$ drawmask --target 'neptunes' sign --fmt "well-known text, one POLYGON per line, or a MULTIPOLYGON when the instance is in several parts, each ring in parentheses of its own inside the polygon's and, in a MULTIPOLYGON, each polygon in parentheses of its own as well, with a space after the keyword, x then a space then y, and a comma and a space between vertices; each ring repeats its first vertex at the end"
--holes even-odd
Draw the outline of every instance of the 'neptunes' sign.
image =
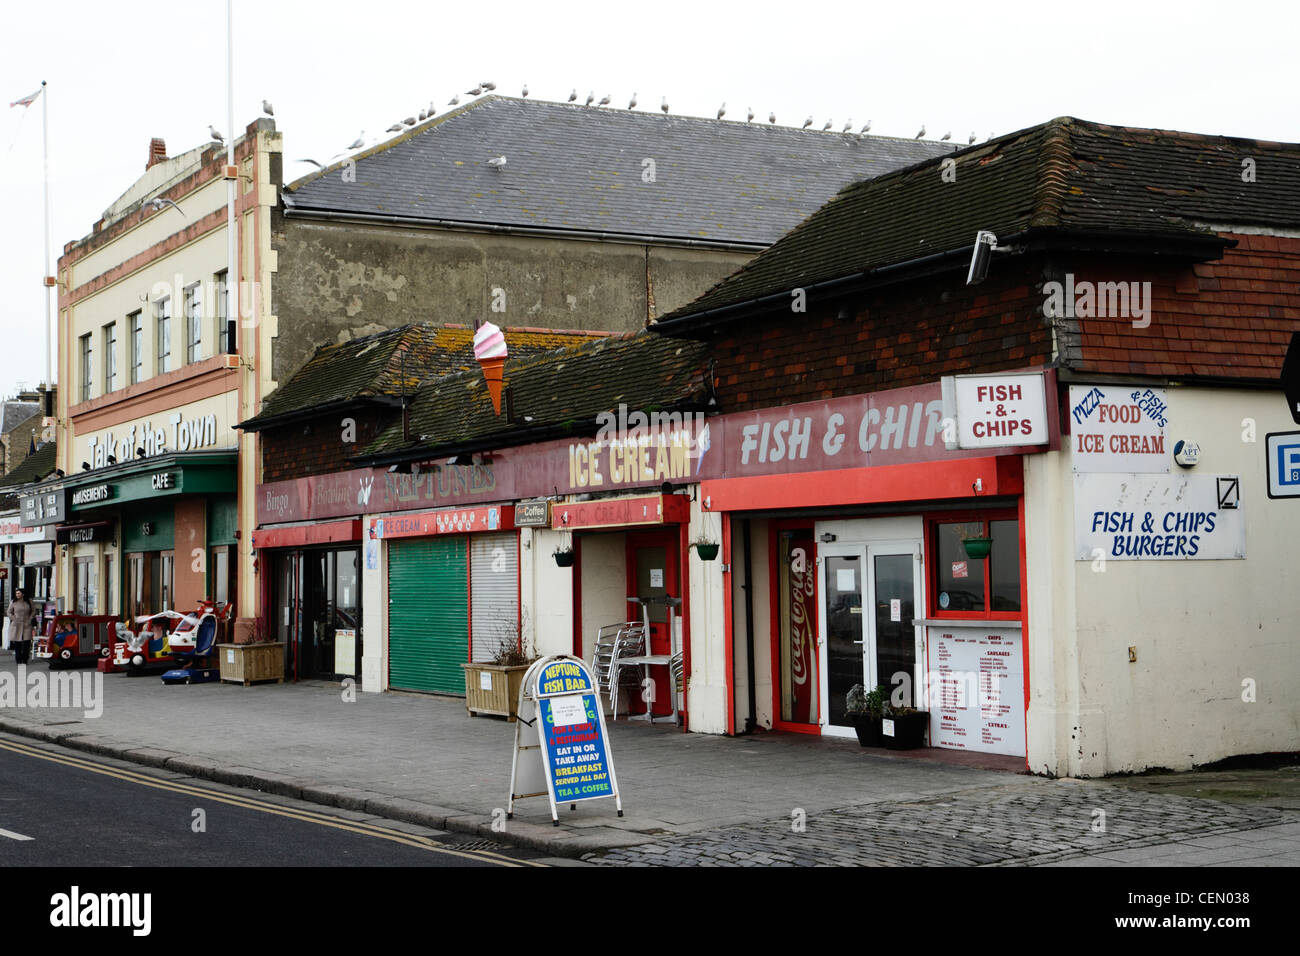
POLYGON ((218 440, 217 417, 211 414, 186 421, 180 412, 174 412, 167 418, 170 429, 156 428, 148 421, 129 427, 125 433, 106 432, 88 437, 91 468, 101 468, 109 464, 108 457, 115 457, 115 464, 137 457, 137 450, 143 450, 143 458, 175 451, 182 452, 215 446, 218 440))

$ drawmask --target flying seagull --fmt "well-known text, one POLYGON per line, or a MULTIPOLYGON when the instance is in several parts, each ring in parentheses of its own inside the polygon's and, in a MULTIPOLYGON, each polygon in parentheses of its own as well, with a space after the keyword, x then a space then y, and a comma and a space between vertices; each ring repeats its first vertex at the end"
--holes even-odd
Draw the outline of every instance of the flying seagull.
POLYGON ((177 209, 184 218, 185 215, 182 209, 172 200, 161 197, 156 197, 149 201, 148 205, 150 205, 155 211, 159 211, 169 205, 177 209))
POLYGON ((264 99, 262 102, 262 108, 265 114, 269 116, 274 116, 274 113, 272 105, 268 100, 264 99))
POLYGON ((627 109, 632 110, 636 108, 638 104, 637 94, 634 92, 628 104, 627 109))
POLYGON ((926 133, 926 129, 924 123, 921 128, 914 138, 919 140, 923 138, 926 133))
POLYGON ((718 109, 716 114, 716 118, 720 120, 725 116, 726 112, 726 105, 724 101, 718 109))
POLYGON ((214 126, 210 124, 208 132, 211 138, 217 142, 224 142, 225 138, 220 132, 216 130, 214 126))
POLYGON ((301 158, 295 161, 300 162, 308 163, 320 169, 325 169, 324 165, 318 161, 310 158, 301 158))
POLYGON ((950 140, 952 135, 949 129, 941 138, 941 142, 950 140))

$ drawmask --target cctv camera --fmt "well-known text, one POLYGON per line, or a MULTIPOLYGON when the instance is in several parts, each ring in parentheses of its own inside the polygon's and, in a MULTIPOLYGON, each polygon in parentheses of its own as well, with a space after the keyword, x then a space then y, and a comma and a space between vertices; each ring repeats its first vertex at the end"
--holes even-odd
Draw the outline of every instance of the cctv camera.
POLYGON ((969 268, 966 284, 971 285, 977 284, 983 281, 987 275, 992 252, 997 248, 997 238, 995 234, 986 230, 980 230, 977 234, 969 268))

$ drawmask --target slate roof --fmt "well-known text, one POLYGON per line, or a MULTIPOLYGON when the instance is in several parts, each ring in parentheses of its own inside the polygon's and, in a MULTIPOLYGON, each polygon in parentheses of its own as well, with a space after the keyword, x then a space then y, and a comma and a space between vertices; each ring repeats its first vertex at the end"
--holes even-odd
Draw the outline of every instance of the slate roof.
POLYGON ((40 411, 40 403, 13 401, 5 401, 0 416, 0 434, 8 434, 11 430, 29 419, 40 411))
MULTIPOLYGON (((320 347, 298 372, 264 399, 260 413, 238 426, 250 432, 327 412, 342 406, 370 402, 393 405, 399 396, 412 393, 422 381, 479 367, 473 351, 473 329, 460 325, 419 324, 400 327, 342 343, 320 347)), ((539 354, 604 337, 605 333, 524 328, 503 328, 509 351, 505 370, 508 375, 517 362, 539 354)))
POLYGON ((995 231, 1001 244, 1016 235, 1083 234, 1179 240, 1214 240, 1214 225, 1300 227, 1300 146, 1172 131, 1116 127, 1064 117, 954 153, 955 182, 943 179, 940 158, 849 185, 799 226, 693 302, 660 319, 655 329, 686 333, 702 324, 701 313, 734 307, 767 296, 789 295, 791 289, 878 272, 934 254, 954 253, 967 260, 978 229, 995 231), (1254 162, 1255 181, 1243 182, 1244 159, 1254 162))
POLYGON ((766 246, 813 212, 845 184, 953 151, 949 144, 873 136, 864 138, 754 123, 663 115, 656 110, 627 111, 490 95, 416 127, 356 157, 355 182, 345 182, 337 165, 286 185, 282 194, 287 214, 351 213, 564 231, 571 230, 766 246), (654 182, 643 182, 643 162, 654 161, 654 182), (508 161, 501 169, 486 165, 489 159, 504 155, 508 161))
POLYGON ((711 400, 708 348, 700 343, 673 340, 643 331, 636 333, 622 333, 570 349, 538 356, 507 368, 505 384, 513 390, 516 423, 507 422, 504 396, 501 416, 495 416, 481 370, 474 370, 437 379, 421 387, 410 408, 410 442, 404 441, 400 418, 356 458, 360 461, 391 461, 426 454, 508 446, 571 435, 595 434, 598 415, 626 403, 629 409, 645 411, 705 411, 711 400))
POLYGON ((0 488, 13 490, 22 485, 40 481, 50 475, 56 469, 56 443, 52 441, 43 444, 32 454, 28 456, 11 471, 0 478, 0 488))

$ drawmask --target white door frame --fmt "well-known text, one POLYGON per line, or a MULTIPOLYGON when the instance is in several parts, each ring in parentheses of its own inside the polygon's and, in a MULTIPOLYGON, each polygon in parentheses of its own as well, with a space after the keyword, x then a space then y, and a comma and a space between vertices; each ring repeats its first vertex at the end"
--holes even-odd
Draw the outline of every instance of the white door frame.
MULTIPOLYGON (((868 690, 878 685, 875 616, 875 579, 873 557, 883 555, 909 554, 913 556, 914 607, 912 620, 919 621, 924 617, 924 580, 921 538, 822 544, 818 551, 818 604, 819 715, 821 732, 825 736, 855 737, 853 727, 840 727, 829 722, 829 676, 827 614, 826 602, 829 589, 826 574, 826 557, 858 556, 861 561, 862 632, 863 684, 868 690)), ((918 679, 925 662, 924 627, 914 623, 915 661, 913 675, 913 706, 924 709, 926 697, 925 681, 918 679)))

